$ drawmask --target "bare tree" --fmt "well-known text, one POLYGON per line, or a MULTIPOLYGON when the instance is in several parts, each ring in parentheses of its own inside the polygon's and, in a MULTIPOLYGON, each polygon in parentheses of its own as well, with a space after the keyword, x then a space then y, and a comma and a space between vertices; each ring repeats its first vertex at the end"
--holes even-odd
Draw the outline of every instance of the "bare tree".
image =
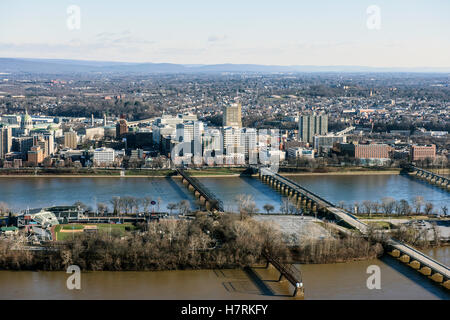
POLYGON ((190 211, 190 204, 188 200, 181 200, 178 205, 179 210, 181 214, 185 215, 186 214, 190 211))
POLYGON ((142 203, 144 210, 145 213, 148 213, 148 209, 151 204, 151 200, 152 201, 150 197, 145 197, 142 199, 142 203))
POLYGON ((446 207, 445 205, 441 207, 442 214, 445 216, 447 215, 448 211, 447 205, 446 207))
POLYGON ((255 202, 254 201, 250 201, 252 202, 248 203, 247 207, 245 209, 248 215, 252 216, 253 215, 257 213, 258 213, 259 209, 257 207, 255 202))
POLYGON ((362 204, 365 212, 367 214, 370 216, 371 215, 372 203, 372 202, 368 200, 364 200, 362 204))
POLYGON ((171 216, 173 211, 173 210, 177 208, 177 204, 173 203, 169 203, 167 206, 167 208, 170 212, 171 216))
POLYGON ((375 214, 379 212, 380 205, 377 201, 373 201, 372 203, 371 201, 371 213, 375 213, 375 214))
POLYGON ((382 200, 381 206, 384 213, 384 214, 388 215, 392 214, 392 213, 394 209, 396 200, 390 197, 384 197, 382 200))
POLYGON ((434 222, 430 225, 432 225, 432 229, 434 238, 435 245, 439 246, 440 244, 441 237, 440 230, 436 223, 434 222))
POLYGON ((270 212, 274 210, 274 206, 270 204, 265 204, 263 207, 263 209, 268 213, 266 214, 270 214, 270 212))
POLYGON ((433 204, 429 202, 428 201, 425 205, 424 209, 424 213, 427 215, 431 214, 433 209, 433 204))
POLYGON ((241 216, 241 220, 245 218, 247 215, 251 215, 257 212, 259 210, 258 209, 254 200, 252 195, 245 195, 241 194, 236 197, 236 199, 238 210, 241 216))
POLYGON ((120 202, 120 197, 118 197, 114 196, 110 201, 113 207, 113 213, 116 217, 119 213, 120 214, 121 205, 120 202))
POLYGON ((280 211, 283 213, 289 213, 289 209, 290 203, 289 199, 285 198, 283 198, 282 201, 282 203, 280 207, 280 211))
POLYGON ((139 211, 141 206, 142 200, 143 199, 135 198, 133 196, 132 201, 132 202, 134 209, 134 211, 136 215, 136 219, 138 217, 139 211))
POLYGON ((401 214, 404 215, 409 215, 411 212, 411 208, 407 200, 403 199, 399 201, 401 208, 401 214))

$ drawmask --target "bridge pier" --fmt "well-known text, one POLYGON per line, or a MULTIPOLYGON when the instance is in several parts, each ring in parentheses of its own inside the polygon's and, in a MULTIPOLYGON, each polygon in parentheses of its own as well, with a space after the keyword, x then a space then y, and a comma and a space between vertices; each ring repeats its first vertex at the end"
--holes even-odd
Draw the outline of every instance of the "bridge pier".
POLYGON ((410 256, 409 256, 405 254, 401 256, 400 256, 399 260, 403 262, 404 263, 409 263, 410 259, 410 256))
POLYGON ((418 270, 421 274, 428 276, 430 276, 432 272, 431 268, 425 266, 418 270))
POLYGON ((409 166, 412 171, 411 175, 422 180, 440 187, 448 191, 450 188, 450 179, 446 177, 442 176, 439 175, 433 172, 428 171, 413 166, 409 166))
POLYGON ((443 275, 442 275, 439 273, 434 273, 430 278, 434 281, 438 283, 442 283, 444 279, 443 275))
POLYGON ((390 252, 388 252, 390 255, 397 258, 400 257, 400 251, 397 249, 395 249, 390 252))
POLYGON ((442 284, 445 288, 450 290, 450 280, 448 280, 442 283, 442 284))
POLYGON ((416 260, 413 260, 413 261, 409 263, 409 266, 414 269, 417 270, 419 270, 421 266, 420 262, 416 260))
POLYGON ((304 290, 302 282, 301 284, 299 284, 294 288, 293 297, 300 298, 304 298, 304 290))
POLYGON ((188 190, 194 193, 195 198, 199 199, 200 203, 205 206, 208 211, 212 210, 223 211, 223 206, 220 200, 216 199, 214 195, 196 179, 183 170, 178 168, 177 172, 182 178, 182 183, 186 186, 188 190))
POLYGON ((279 261, 271 257, 266 251, 261 254, 266 258, 266 269, 271 268, 277 270, 280 274, 278 278, 278 282, 283 282, 287 281, 294 286, 293 297, 304 298, 304 290, 303 283, 301 280, 301 274, 299 279, 297 279, 290 269, 286 269, 286 267, 282 265, 279 261))

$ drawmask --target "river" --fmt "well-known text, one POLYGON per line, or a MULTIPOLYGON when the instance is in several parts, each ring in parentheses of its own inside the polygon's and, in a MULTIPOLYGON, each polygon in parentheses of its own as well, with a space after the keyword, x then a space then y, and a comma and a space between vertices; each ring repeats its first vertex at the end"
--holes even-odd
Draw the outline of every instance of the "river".
MULTIPOLYGON (((195 205, 193 195, 183 186, 179 178, 65 178, 42 177, 28 178, 24 177, 14 178, 0 177, 0 202, 5 202, 15 210, 56 205, 69 205, 77 201, 81 201, 94 208, 99 202, 108 204, 113 196, 132 196, 140 198, 148 196, 156 201, 160 198, 160 209, 165 210, 168 203, 176 203, 182 200, 189 200, 193 209, 195 205)), ((450 193, 440 188, 407 176, 395 175, 323 175, 321 176, 289 176, 294 180, 330 201, 336 203, 343 201, 350 205, 356 201, 373 200, 381 201, 382 197, 393 197, 398 200, 405 199, 411 203, 416 196, 423 196, 425 201, 433 203, 435 210, 450 203, 450 193)), ((264 204, 270 204, 275 207, 275 211, 279 210, 282 196, 256 178, 250 177, 203 177, 198 179, 222 200, 225 208, 235 209, 236 203, 235 198, 240 194, 251 194, 261 212, 264 204)))
MULTIPOLYGON (((144 272, 94 272, 82 273, 82 290, 69 291, 64 284, 68 275, 62 272, 18 272, 0 271, 0 299, 203 299, 291 299, 289 286, 273 281, 279 276, 271 270, 255 269, 251 272, 243 270, 211 270, 144 272)), ((29 208, 71 204, 79 200, 93 207, 100 202, 107 203, 114 196, 150 197, 155 200, 160 199, 160 206, 163 211, 168 203, 189 200, 194 207, 194 198, 177 178, 54 178, 47 177, 25 178, 10 178, 0 177, 0 202, 5 202, 16 210, 29 208)), ((298 266, 302 272, 306 299, 450 299, 448 293, 415 271, 390 257, 386 256, 378 260, 351 262, 343 264, 313 265, 298 266), (368 276, 366 272, 368 265, 378 265, 381 270, 381 290, 369 290, 365 284, 368 276)), ((433 203, 436 208, 450 203, 450 197, 447 191, 406 176, 394 175, 325 175, 321 176, 290 176, 293 180, 335 203, 344 201, 349 204, 355 201, 378 200, 386 196, 412 201, 417 194, 423 196, 425 200, 433 203)), ((236 195, 251 194, 260 210, 267 203, 279 208, 282 196, 253 177, 231 177, 217 178, 209 177, 198 179, 223 201, 225 208, 234 208, 236 195)), ((428 250, 424 252, 448 265, 450 257, 449 247, 428 250)))
MULTIPOLYGON (((0 299, 172 299, 291 299, 292 288, 286 283, 277 283, 278 273, 271 269, 255 268, 250 271, 240 270, 203 270, 140 272, 89 272, 81 274, 81 290, 67 290, 66 281, 69 275, 63 272, 56 272, 0 271, 0 299)), ((315 265, 299 265, 305 289, 305 299, 399 299, 403 300, 426 299, 450 299, 449 293, 412 269, 387 256, 377 260, 361 261, 337 264, 315 265), (369 265, 379 265, 381 273, 381 289, 368 289, 366 283, 369 276, 366 272, 369 265)))

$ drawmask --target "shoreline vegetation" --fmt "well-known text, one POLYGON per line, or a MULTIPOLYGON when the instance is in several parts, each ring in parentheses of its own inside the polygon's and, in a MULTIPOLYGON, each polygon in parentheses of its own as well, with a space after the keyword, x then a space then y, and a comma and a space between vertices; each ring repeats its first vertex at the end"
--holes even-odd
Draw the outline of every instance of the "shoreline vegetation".
POLYGON ((76 264, 84 271, 148 271, 250 267, 265 262, 261 252, 266 251, 283 263, 335 263, 376 258, 383 254, 383 248, 380 242, 365 239, 358 235, 342 236, 326 240, 312 240, 301 246, 291 247, 287 246, 280 231, 267 222, 258 222, 252 218, 228 213, 213 215, 198 212, 193 220, 162 220, 156 223, 140 224, 125 234, 118 232, 76 233, 62 241, 48 243, 42 251, 22 250, 12 241, 0 240, 0 270, 35 270, 56 271, 65 270, 69 265, 76 264))
MULTIPOLYGON (((34 168, 25 168, 21 169, 0 169, 0 178, 27 177, 27 178, 42 177, 47 177, 52 178, 56 177, 67 178, 76 178, 80 177, 93 178, 152 178, 156 178, 177 177, 175 170, 169 169, 128 169, 124 170, 118 169, 91 168, 87 169, 63 168, 62 169, 46 168, 32 169, 34 168)), ((309 176, 332 175, 379 175, 400 174, 401 168, 377 168, 355 167, 348 167, 346 168, 327 168, 323 169, 299 168, 280 168, 279 173, 288 176, 309 176)), ((236 167, 219 167, 217 168, 211 168, 193 169, 189 170, 190 174, 197 177, 236 177, 249 174, 244 171, 248 168, 236 167)))

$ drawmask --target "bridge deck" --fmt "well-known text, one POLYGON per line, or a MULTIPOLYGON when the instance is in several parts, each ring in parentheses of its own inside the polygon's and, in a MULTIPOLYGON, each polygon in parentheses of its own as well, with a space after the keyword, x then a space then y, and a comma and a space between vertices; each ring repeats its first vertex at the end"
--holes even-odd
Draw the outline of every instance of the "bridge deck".
POLYGON ((394 239, 389 239, 388 243, 391 247, 397 249, 403 253, 409 256, 413 259, 419 261, 422 265, 426 266, 439 273, 448 279, 450 279, 450 268, 447 266, 433 259, 427 255, 421 252, 410 246, 400 242, 394 239))
POLYGON ((283 277, 293 285, 295 289, 294 291, 294 295, 296 295, 297 290, 301 288, 302 288, 303 285, 301 277, 301 273, 300 275, 300 279, 297 279, 294 275, 292 270, 286 267, 277 260, 273 258, 270 254, 264 251, 262 255, 266 258, 267 262, 272 264, 280 273, 283 277))
POLYGON ((262 175, 264 171, 268 175, 272 175, 281 182, 304 195, 321 206, 325 208, 353 227, 359 230, 363 233, 367 232, 368 225, 360 221, 355 217, 344 210, 335 206, 334 204, 326 200, 301 186, 295 182, 289 179, 284 177, 277 173, 274 173, 268 170, 265 170, 261 171, 262 175))
POLYGON ((223 212, 224 210, 223 204, 221 200, 220 200, 211 192, 197 179, 191 176, 186 172, 182 169, 177 169, 178 174, 180 175, 190 183, 200 194, 202 196, 208 201, 215 206, 217 210, 223 212))
POLYGON ((436 173, 420 168, 411 165, 410 168, 415 171, 420 171, 426 174, 431 175, 438 178, 448 182, 450 182, 450 178, 442 176, 436 173))

